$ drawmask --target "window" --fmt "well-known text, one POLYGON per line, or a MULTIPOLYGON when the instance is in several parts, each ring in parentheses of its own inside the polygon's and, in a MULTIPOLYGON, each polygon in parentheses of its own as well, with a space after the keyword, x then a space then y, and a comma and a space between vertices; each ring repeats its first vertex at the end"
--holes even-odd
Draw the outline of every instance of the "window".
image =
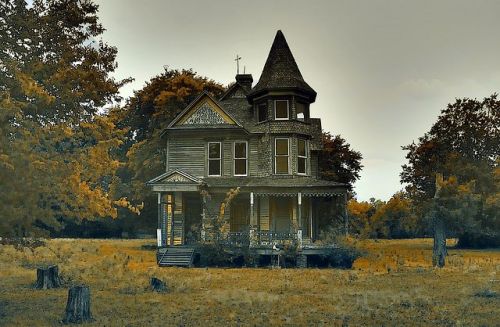
POLYGON ((297 148, 298 146, 297 153, 297 173, 300 174, 306 174, 307 159, 307 144, 306 140, 300 139, 298 139, 297 148))
POLYGON ((237 176, 247 176, 247 169, 248 149, 248 145, 246 141, 238 141, 234 143, 234 147, 233 151, 234 155, 234 175, 237 176))
POLYGON ((258 105, 258 122, 262 122, 268 120, 268 115, 267 104, 265 103, 263 103, 258 105))
POLYGON ((209 142, 208 145, 208 176, 221 176, 221 142, 209 142))
POLYGON ((306 112, 307 109, 306 104, 299 102, 297 102, 296 105, 297 120, 304 121, 308 118, 306 112))
POLYGON ((278 120, 285 120, 289 119, 288 100, 275 100, 275 119, 278 120))
POLYGON ((289 138, 275 138, 275 174, 289 174, 289 138))

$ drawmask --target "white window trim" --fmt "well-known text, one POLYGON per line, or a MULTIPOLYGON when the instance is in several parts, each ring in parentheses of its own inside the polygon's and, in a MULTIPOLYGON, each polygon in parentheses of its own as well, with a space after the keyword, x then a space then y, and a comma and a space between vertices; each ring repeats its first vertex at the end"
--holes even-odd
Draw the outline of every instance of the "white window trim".
POLYGON ((246 141, 234 141, 233 144, 233 175, 236 176, 248 176, 248 142, 246 141), (240 159, 245 159, 246 166, 245 169, 246 174, 235 174, 236 159, 242 160, 240 159), (235 157, 236 153, 235 149, 236 143, 245 143, 245 158, 237 158, 235 157))
POLYGON ((289 120, 290 117, 289 102, 288 100, 274 100, 274 119, 277 120, 289 120), (276 115, 277 112, 276 107, 276 103, 282 101, 287 103, 287 117, 285 118, 277 118, 276 115))
POLYGON ((218 177, 222 176, 222 142, 208 142, 207 153, 207 176, 214 177, 218 177), (210 163, 211 159, 212 161, 219 160, 219 174, 217 175, 210 175, 210 163), (210 144, 219 144, 219 150, 220 148, 219 154, 219 158, 210 158, 210 144))
POLYGON ((290 173, 290 138, 280 137, 276 137, 274 141, 274 174, 277 175, 289 175, 290 173), (277 145, 276 147, 277 140, 287 140, 288 148, 288 152, 286 158, 287 156, 288 162, 288 172, 286 173, 278 173, 277 170, 277 162, 276 157, 281 156, 279 157, 284 157, 284 155, 277 155, 276 153, 277 145))
POLYGON ((297 175, 308 175, 308 141, 304 139, 297 139, 297 175), (298 160, 299 162, 299 158, 301 158, 305 159, 305 171, 306 172, 302 173, 298 171, 299 167, 298 160), (299 155, 299 147, 298 145, 299 141, 304 141, 305 143, 305 156, 299 155))

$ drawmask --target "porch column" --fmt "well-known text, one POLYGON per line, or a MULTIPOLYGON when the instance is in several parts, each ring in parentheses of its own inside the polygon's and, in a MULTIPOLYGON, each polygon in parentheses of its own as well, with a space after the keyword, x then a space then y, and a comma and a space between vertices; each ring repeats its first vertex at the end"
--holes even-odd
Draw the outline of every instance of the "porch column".
POLYGON ((301 192, 298 192, 297 198, 298 202, 297 222, 298 226, 297 233, 297 238, 299 245, 299 247, 302 247, 302 216, 301 218, 302 210, 302 196, 301 192))
POLYGON ((251 247, 257 245, 256 228, 257 224, 256 222, 256 218, 254 214, 254 194, 252 191, 250 194, 250 222, 249 237, 250 245, 251 247))
POLYGON ((165 239, 163 235, 164 233, 164 220, 162 215, 161 196, 161 192, 157 192, 158 215, 157 234, 157 246, 160 247, 164 246, 164 239, 165 239))

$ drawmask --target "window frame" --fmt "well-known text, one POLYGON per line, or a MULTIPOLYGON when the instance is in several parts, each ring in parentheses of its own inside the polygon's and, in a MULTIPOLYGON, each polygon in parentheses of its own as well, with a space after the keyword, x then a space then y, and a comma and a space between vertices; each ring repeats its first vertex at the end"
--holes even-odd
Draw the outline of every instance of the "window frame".
POLYGON ((308 175, 308 157, 309 159, 308 152, 308 140, 302 138, 298 138, 297 141, 297 175, 308 175), (304 168, 304 172, 299 172, 299 159, 304 159, 305 163, 304 168), (299 142, 302 141, 304 142, 304 149, 305 155, 300 155, 299 150, 299 142))
POLYGON ((285 99, 276 99, 278 100, 274 100, 274 119, 277 120, 290 120, 290 109, 289 100, 285 99), (287 104, 287 117, 285 118, 278 118, 277 115, 277 102, 286 102, 287 104))
POLYGON ((276 137, 274 140, 274 174, 277 175, 289 175, 290 173, 290 146, 290 138, 284 137, 276 137), (287 156, 286 154, 287 160, 287 168, 288 168, 286 173, 278 173, 277 168, 277 157, 285 157, 285 155, 277 155, 277 141, 279 140, 286 140, 287 142, 287 156))
POLYGON ((309 118, 308 115, 308 105, 304 102, 300 101, 296 101, 295 103, 296 113, 296 120, 303 122, 307 122, 309 118), (303 118, 299 118, 298 113, 298 107, 299 105, 303 106, 303 118))
POLYGON ((209 141, 211 142, 207 142, 207 176, 210 177, 221 177, 222 175, 222 156, 223 158, 222 149, 222 142, 220 141, 209 141), (217 175, 211 175, 210 172, 210 161, 214 161, 216 160, 220 161, 219 162, 219 174, 217 175), (210 145, 212 144, 218 144, 219 146, 219 158, 210 158, 210 145))
POLYGON ((248 141, 244 140, 238 140, 233 142, 233 176, 240 177, 248 176, 248 141), (245 145, 245 158, 236 158, 236 144, 238 143, 244 143, 245 145), (244 159, 245 161, 245 174, 236 174, 236 160, 241 160, 244 159))

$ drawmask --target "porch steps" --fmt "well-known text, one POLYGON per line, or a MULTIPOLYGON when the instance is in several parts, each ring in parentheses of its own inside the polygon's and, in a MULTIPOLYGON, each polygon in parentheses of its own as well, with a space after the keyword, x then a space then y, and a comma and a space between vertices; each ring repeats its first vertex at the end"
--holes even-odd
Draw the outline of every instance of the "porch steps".
POLYGON ((157 262, 160 267, 173 266, 184 266, 188 267, 192 266, 194 257, 195 250, 194 247, 184 246, 172 246, 164 248, 158 250, 157 255, 157 262))

